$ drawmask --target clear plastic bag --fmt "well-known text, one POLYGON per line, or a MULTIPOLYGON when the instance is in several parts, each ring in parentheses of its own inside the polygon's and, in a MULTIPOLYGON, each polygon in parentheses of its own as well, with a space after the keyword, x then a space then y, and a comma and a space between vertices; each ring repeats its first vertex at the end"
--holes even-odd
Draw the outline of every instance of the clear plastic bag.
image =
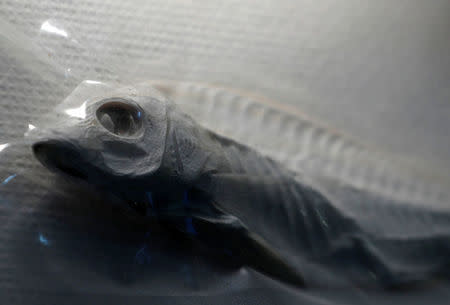
MULTIPOLYGON (((51 118, 57 113, 70 117, 83 115, 88 101, 123 85, 146 82, 166 95, 204 127, 242 143, 281 163, 291 170, 321 181, 334 181, 404 204, 436 210, 448 209, 450 194, 446 177, 428 167, 413 163, 359 142, 309 118, 291 103, 277 101, 287 96, 292 101, 299 92, 295 86, 269 75, 258 66, 242 71, 222 63, 208 72, 208 79, 197 79, 203 74, 188 70, 185 65, 177 66, 182 57, 168 57, 152 58, 141 65, 137 59, 126 66, 112 59, 113 55, 102 54, 102 36, 90 43, 65 21, 52 18, 43 20, 38 28, 24 26, 20 30, 2 21, 2 54, 9 60, 2 62, 2 90, 11 103, 4 109, 20 119, 4 123, 0 147, 1 180, 0 191, 2 222, 0 239, 5 277, 1 289, 11 303, 25 304, 34 299, 43 302, 85 303, 87 299, 105 303, 185 303, 229 304, 235 302, 272 304, 306 302, 311 304, 349 302, 372 304, 374 295, 344 281, 338 289, 302 291, 280 284, 251 269, 220 259, 204 259, 202 246, 160 228, 157 223, 147 223, 122 211, 116 199, 87 185, 82 185, 47 172, 32 156, 28 135, 53 124, 51 118)), ((353 207, 358 211, 380 212, 357 201, 353 207)), ((141 30, 139 23, 131 21, 126 25, 141 30)), ((343 188, 328 190, 341 197, 343 188)), ((402 228, 406 231, 415 227, 405 221, 402 228)), ((120 31, 123 24, 119 23, 109 33, 120 31)), ((431 297, 432 289, 423 293, 424 298, 431 297)), ((442 289, 440 299, 444 299, 448 290, 442 289)), ((386 225, 381 221, 373 226, 386 225)))

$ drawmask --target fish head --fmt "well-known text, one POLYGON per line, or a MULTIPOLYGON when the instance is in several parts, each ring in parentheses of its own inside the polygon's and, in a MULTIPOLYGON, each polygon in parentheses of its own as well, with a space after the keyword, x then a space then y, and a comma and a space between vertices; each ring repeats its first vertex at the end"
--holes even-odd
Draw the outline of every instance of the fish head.
POLYGON ((47 120, 38 128, 29 134, 32 141, 32 149, 35 156, 42 164, 51 170, 63 173, 72 177, 84 180, 91 184, 98 186, 125 192, 140 181, 147 180, 157 172, 161 165, 163 157, 167 130, 167 114, 171 104, 165 97, 156 90, 148 86, 135 86, 121 88, 96 97, 78 101, 76 93, 68 97, 69 102, 63 103, 53 112, 47 116, 47 120))

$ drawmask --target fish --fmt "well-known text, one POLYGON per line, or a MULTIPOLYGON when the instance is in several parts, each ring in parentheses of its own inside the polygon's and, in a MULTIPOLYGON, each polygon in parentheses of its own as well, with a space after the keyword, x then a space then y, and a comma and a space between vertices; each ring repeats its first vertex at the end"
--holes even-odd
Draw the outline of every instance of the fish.
POLYGON ((69 116, 59 115, 42 128, 35 128, 31 133, 33 154, 45 167, 62 175, 110 193, 121 200, 126 210, 150 221, 156 219, 167 229, 176 231, 186 238, 197 240, 206 246, 217 250, 217 254, 240 262, 276 280, 299 288, 331 285, 323 279, 338 283, 342 277, 359 286, 376 285, 385 288, 405 287, 437 278, 448 278, 450 263, 450 213, 421 206, 403 205, 399 200, 340 183, 333 179, 311 176, 306 172, 292 170, 275 160, 244 144, 202 126, 161 93, 146 83, 114 88, 107 92, 80 101, 76 95, 68 97, 79 107, 60 110, 69 116), (393 228, 383 223, 406 224, 393 228))

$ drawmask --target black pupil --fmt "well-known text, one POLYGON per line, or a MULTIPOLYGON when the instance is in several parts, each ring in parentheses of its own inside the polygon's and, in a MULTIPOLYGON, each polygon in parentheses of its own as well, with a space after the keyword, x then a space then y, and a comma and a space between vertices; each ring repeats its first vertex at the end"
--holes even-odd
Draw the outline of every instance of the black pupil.
POLYGON ((131 136, 137 133, 141 126, 141 111, 130 105, 120 102, 108 102, 100 107, 97 111, 97 117, 100 123, 104 128, 113 133, 120 136, 131 136))

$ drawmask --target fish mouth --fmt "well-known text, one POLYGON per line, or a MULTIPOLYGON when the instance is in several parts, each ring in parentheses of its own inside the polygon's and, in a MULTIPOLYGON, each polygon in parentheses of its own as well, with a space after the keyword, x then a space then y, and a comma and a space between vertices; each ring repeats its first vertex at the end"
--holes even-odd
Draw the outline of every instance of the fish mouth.
POLYGON ((61 172, 69 176, 87 181, 87 176, 80 167, 82 162, 79 152, 69 144, 62 142, 49 140, 51 141, 36 142, 38 143, 33 144, 32 149, 35 156, 43 165, 51 170, 61 172))

